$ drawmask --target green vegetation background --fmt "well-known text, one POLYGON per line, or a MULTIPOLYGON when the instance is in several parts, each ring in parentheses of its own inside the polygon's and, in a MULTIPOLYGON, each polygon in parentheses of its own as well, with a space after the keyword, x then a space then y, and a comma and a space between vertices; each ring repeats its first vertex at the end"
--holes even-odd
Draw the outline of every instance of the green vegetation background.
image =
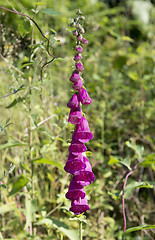
MULTIPOLYGON (((15 93, 0 100, 0 178, 2 178, 0 192, 0 222, 1 230, 0 239, 69 239, 74 240, 78 239, 78 220, 69 211, 70 201, 65 198, 71 176, 63 170, 68 154, 68 147, 71 139, 72 125, 67 122, 69 111, 66 105, 72 94, 72 85, 69 80, 73 67, 73 58, 76 41, 70 32, 69 24, 75 16, 75 10, 80 8, 86 18, 85 25, 86 34, 89 44, 84 49, 84 55, 83 62, 85 69, 83 76, 86 88, 94 102, 89 106, 84 106, 84 110, 94 137, 87 145, 89 158, 96 178, 95 182, 86 188, 90 209, 84 216, 80 216, 80 220, 83 221, 83 235, 85 240, 93 239, 100 240, 122 239, 123 227, 122 203, 121 198, 123 185, 126 174, 139 162, 138 167, 129 178, 125 192, 125 203, 127 219, 127 228, 154 223, 154 204, 155 192, 153 188, 154 183, 155 157, 154 147, 155 125, 155 74, 154 62, 155 58, 155 31, 154 22, 155 10, 154 1, 136 1, 66 0, 46 0, 40 1, 20 0, 0 1, 0 6, 19 11, 33 17, 44 33, 50 40, 50 51, 58 58, 44 68, 43 75, 43 86, 41 85, 40 74, 41 66, 50 59, 46 51, 47 42, 41 35, 35 25, 27 19, 0 9, 0 97, 10 93, 15 93)), ((126 233, 126 240, 154 239, 154 229, 126 233)))

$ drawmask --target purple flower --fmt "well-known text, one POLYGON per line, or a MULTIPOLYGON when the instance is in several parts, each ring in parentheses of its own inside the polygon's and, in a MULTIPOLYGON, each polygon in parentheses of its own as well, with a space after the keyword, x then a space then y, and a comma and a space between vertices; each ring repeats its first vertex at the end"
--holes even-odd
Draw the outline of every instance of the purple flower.
POLYGON ((83 105, 87 105, 92 103, 92 101, 87 92, 84 88, 81 88, 79 92, 79 100, 83 105))
POLYGON ((87 203, 87 199, 86 196, 82 199, 83 198, 79 198, 76 200, 72 200, 71 202, 71 206, 70 211, 74 212, 75 215, 78 215, 90 209, 87 203))
POLYGON ((75 61, 77 62, 81 60, 81 56, 78 52, 76 55, 75 53, 74 60, 75 61))
POLYGON ((71 174, 73 174, 78 171, 82 170, 87 167, 86 166, 86 165, 83 161, 83 157, 82 153, 79 153, 77 156, 73 155, 70 151, 69 155, 68 160, 65 165, 64 170, 67 172, 71 174))
POLYGON ((69 152, 72 152, 73 155, 79 155, 79 153, 82 153, 86 151, 87 149, 85 145, 76 139, 75 138, 76 132, 75 130, 72 136, 72 140, 71 144, 69 148, 69 152))
POLYGON ((73 123, 71 124, 76 124, 80 123, 82 116, 82 111, 80 107, 78 107, 74 109, 72 108, 71 108, 69 117, 68 122, 73 123))
POLYGON ((70 81, 73 83, 79 82, 77 81, 80 79, 80 75, 78 71, 75 70, 72 74, 70 78, 70 81))
POLYGON ((80 78, 78 81, 78 82, 73 84, 73 88, 75 91, 79 91, 82 87, 83 86, 83 82, 80 78))
POLYGON ((77 40, 80 41, 82 41, 82 36, 80 34, 78 37, 77 35, 77 40))
POLYGON ((90 131, 87 119, 83 117, 82 116, 80 123, 76 125, 76 134, 75 138, 79 140, 79 141, 83 143, 87 142, 93 138, 93 136, 91 132, 90 131))
POLYGON ((95 177, 92 171, 91 165, 88 159, 84 156, 83 158, 83 162, 86 164, 86 168, 85 169, 78 172, 75 172, 74 176, 77 182, 79 183, 83 186, 85 186, 92 183, 93 181, 94 183, 95 177))
POLYGON ((76 49, 77 54, 78 53, 82 53, 83 51, 82 47, 81 46, 77 46, 76 49))
POLYGON ((84 70, 83 66, 81 62, 80 62, 76 64, 76 70, 79 72, 85 71, 84 70))
POLYGON ((87 40, 84 38, 82 38, 82 43, 86 45, 88 44, 88 40, 87 40))
POLYGON ((80 183, 77 183, 74 177, 74 175, 70 183, 69 190, 66 194, 66 198, 70 199, 71 200, 76 200, 80 198, 82 198, 82 200, 85 196, 86 195, 83 187, 80 183))
POLYGON ((75 93, 67 104, 68 107, 73 109, 78 108, 79 104, 77 93, 76 95, 75 93))

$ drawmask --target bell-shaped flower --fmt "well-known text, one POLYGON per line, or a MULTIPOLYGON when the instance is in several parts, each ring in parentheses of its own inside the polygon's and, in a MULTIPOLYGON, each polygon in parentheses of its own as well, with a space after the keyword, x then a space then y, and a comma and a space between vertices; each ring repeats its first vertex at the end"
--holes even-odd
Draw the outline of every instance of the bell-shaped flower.
POLYGON ((85 169, 78 172, 75 172, 74 176, 75 176, 76 181, 82 185, 83 186, 85 186, 91 184, 93 181, 94 183, 95 177, 92 171, 91 165, 88 159, 84 156, 83 158, 83 162, 86 164, 86 168, 85 169))
POLYGON ((83 161, 83 157, 82 153, 78 154, 77 156, 72 154, 70 151, 69 155, 68 160, 65 165, 64 170, 67 172, 71 174, 73 174, 78 171, 82 170, 86 168, 86 164, 83 161))
POLYGON ((76 134, 75 138, 79 140, 80 142, 85 143, 92 139, 93 137, 93 136, 89 128, 88 122, 86 118, 82 117, 80 123, 76 125, 76 134))
POLYGON ((84 198, 86 194, 85 195, 85 191, 83 187, 80 183, 77 183, 73 175, 73 178, 71 180, 68 192, 66 194, 66 198, 70 199, 71 200, 76 200, 80 198, 82 199, 84 198))
POLYGON ((69 152, 70 152, 74 155, 79 155, 79 153, 82 153, 86 151, 87 149, 85 145, 79 141, 80 140, 75 139, 76 132, 75 130, 72 137, 72 141, 70 146, 69 147, 69 152))
POLYGON ((87 92, 84 88, 81 88, 79 92, 79 100, 83 105, 87 105, 92 103, 92 99, 90 98, 87 92))
POLYGON ((74 66, 76 66, 76 70, 79 72, 83 72, 84 70, 84 68, 81 62, 78 63, 74 66))
POLYGON ((78 81, 79 82, 77 82, 73 84, 73 88, 75 91, 79 91, 82 87, 83 86, 83 82, 80 78, 78 81))
POLYGON ((76 200, 72 200, 71 202, 71 206, 70 211, 74 212, 75 215, 78 215, 90 209, 87 203, 87 200, 86 195, 83 199, 81 198, 80 198, 76 200))
POLYGON ((78 71, 74 70, 76 71, 73 71, 72 76, 71 74, 70 81, 73 83, 79 82, 77 81, 80 79, 80 75, 78 71))
POLYGON ((72 109, 78 108, 79 104, 79 102, 77 94, 74 94, 70 100, 67 104, 68 107, 72 109))
POLYGON ((76 124, 80 123, 82 116, 82 110, 79 105, 78 107, 73 109, 74 108, 71 108, 69 117, 68 122, 73 123, 71 124, 76 124))

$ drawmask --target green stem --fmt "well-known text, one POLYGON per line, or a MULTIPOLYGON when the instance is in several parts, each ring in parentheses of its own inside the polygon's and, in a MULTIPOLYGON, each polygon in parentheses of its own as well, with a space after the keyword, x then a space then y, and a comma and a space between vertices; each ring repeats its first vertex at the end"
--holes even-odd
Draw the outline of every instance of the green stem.
POLYGON ((83 239, 82 234, 82 221, 79 221, 79 240, 82 240, 83 239))

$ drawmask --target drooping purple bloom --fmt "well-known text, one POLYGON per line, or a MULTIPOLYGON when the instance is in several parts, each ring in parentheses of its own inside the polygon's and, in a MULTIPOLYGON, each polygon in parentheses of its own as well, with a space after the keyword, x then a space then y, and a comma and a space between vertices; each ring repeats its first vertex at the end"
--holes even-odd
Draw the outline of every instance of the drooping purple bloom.
POLYGON ((84 198, 86 194, 85 195, 85 191, 82 185, 75 180, 74 175, 70 183, 69 190, 66 194, 66 198, 70 199, 71 200, 76 200, 80 198, 84 199, 82 198, 84 198))
POLYGON ((83 86, 83 82, 80 78, 78 81, 79 82, 77 82, 73 84, 73 88, 75 91, 79 91, 82 87, 83 86))
POLYGON ((80 79, 80 75, 78 71, 75 70, 72 74, 70 78, 70 81, 73 83, 79 82, 77 81, 80 79))
POLYGON ((87 91, 83 88, 81 88, 79 92, 79 100, 83 105, 87 105, 92 103, 92 100, 89 96, 87 91))
POLYGON ((74 212, 75 215, 78 215, 90 209, 87 203, 87 199, 86 196, 82 199, 83 198, 79 198, 76 200, 72 200, 71 202, 71 206, 70 211, 74 212))
POLYGON ((73 109, 78 108, 79 104, 79 102, 77 94, 74 94, 70 100, 67 104, 68 107, 73 109))
POLYGON ((86 164, 83 161, 83 157, 82 153, 79 153, 77 156, 73 155, 70 151, 69 155, 68 160, 65 165, 64 170, 67 172, 71 174, 73 174, 78 171, 82 170, 86 168, 86 164))
POLYGON ((87 40, 84 38, 82 38, 82 43, 86 45, 87 43, 88 45, 88 40, 87 40))
POLYGON ((78 107, 73 109, 74 108, 71 108, 69 117, 68 122, 73 123, 71 124, 76 124, 80 123, 82 116, 82 110, 79 105, 78 107))
POLYGON ((75 61, 77 62, 81 60, 81 56, 78 52, 76 55, 75 53, 74 60, 75 61))
POLYGON ((82 53, 83 51, 82 47, 81 46, 77 46, 76 49, 77 54, 78 53, 82 53))
POLYGON ((92 133, 90 131, 87 119, 83 117, 82 116, 80 123, 76 125, 76 134, 75 138, 79 140, 80 142, 85 143, 92 139, 93 137, 92 133))
POLYGON ((85 169, 78 172, 75 172, 74 176, 75 176, 76 181, 78 182, 83 186, 85 186, 92 183, 93 181, 94 183, 95 177, 92 171, 91 165, 88 159, 84 156, 83 158, 83 162, 86 164, 86 168, 85 169))
POLYGON ((83 72, 84 70, 84 68, 81 62, 80 62, 76 64, 76 70, 79 72, 83 72))
POLYGON ((73 155, 79 155, 79 153, 82 153, 86 151, 87 150, 86 146, 75 138, 76 132, 77 131, 74 131, 72 136, 72 140, 71 144, 69 148, 69 152, 72 152, 73 155))

